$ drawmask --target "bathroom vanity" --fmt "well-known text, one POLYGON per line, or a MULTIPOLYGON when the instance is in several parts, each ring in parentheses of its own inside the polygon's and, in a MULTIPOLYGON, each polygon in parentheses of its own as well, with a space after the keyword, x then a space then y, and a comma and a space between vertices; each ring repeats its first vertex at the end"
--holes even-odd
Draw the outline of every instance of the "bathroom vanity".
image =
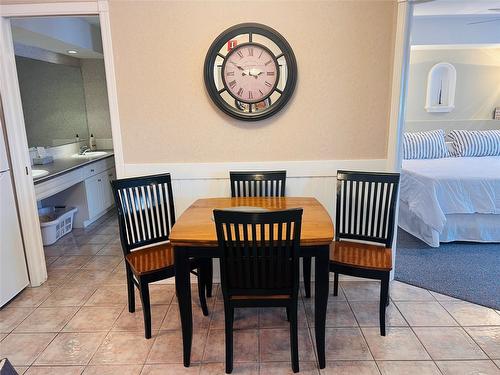
POLYGON ((67 206, 77 207, 78 211, 75 217, 73 226, 77 228, 86 227, 102 216, 113 207, 114 201, 110 183, 116 176, 113 151, 107 151, 91 152, 84 155, 75 154, 55 159, 53 163, 45 165, 33 166, 32 170, 36 196, 39 206, 67 206))

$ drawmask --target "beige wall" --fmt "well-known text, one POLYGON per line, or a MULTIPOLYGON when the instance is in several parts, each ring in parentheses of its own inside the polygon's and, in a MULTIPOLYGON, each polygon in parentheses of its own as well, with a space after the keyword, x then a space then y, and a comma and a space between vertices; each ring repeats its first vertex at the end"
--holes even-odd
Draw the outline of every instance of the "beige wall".
MULTIPOLYGON (((386 157, 392 67, 396 17, 396 0, 342 1, 128 1, 110 0, 110 12, 123 147, 125 163, 144 163, 356 159, 377 159, 386 157), (202 72, 205 55, 213 39, 228 27, 241 22, 259 22, 277 29, 291 44, 298 62, 298 79, 295 95, 282 112, 270 119, 255 123, 240 122, 224 115, 212 103, 205 90, 202 72)), ((22 0, 0 0, 4 2, 37 2, 22 0)))
POLYGON ((396 15, 395 1, 315 1, 191 2, 157 1, 145 2, 111 1, 110 13, 125 163, 211 162, 224 161, 308 160, 384 158, 386 154, 391 75, 396 15), (289 41, 296 55, 299 73, 295 95, 283 111, 270 119, 255 123, 239 122, 224 115, 212 103, 205 90, 202 72, 205 55, 213 39, 225 29, 235 24, 250 21, 260 22, 275 28, 289 41))

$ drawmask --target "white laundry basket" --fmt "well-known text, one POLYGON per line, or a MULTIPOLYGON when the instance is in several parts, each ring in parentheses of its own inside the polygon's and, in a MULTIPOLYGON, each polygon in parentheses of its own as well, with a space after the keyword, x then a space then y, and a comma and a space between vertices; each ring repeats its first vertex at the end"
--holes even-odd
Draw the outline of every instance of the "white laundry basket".
POLYGON ((40 222, 43 244, 45 246, 51 245, 64 235, 72 231, 74 215, 77 211, 77 208, 73 207, 63 208, 49 207, 39 208, 38 212, 40 220, 40 222))

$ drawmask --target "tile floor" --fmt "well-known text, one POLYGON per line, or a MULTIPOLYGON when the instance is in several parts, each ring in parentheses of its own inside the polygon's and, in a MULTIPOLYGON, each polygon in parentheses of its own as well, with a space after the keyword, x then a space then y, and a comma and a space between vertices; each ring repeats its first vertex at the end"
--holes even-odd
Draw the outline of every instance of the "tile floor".
MULTIPOLYGON (((153 310, 153 338, 145 341, 140 305, 134 315, 127 312, 125 278, 116 220, 109 216, 87 230, 75 230, 55 245, 45 248, 49 279, 42 287, 27 289, 0 311, 0 357, 8 357, 21 374, 117 374, 124 375, 147 374, 224 374, 224 334, 222 301, 218 292, 209 302, 210 316, 204 317, 194 297, 194 333, 191 368, 182 367, 182 349, 179 318, 173 285, 162 283, 151 287, 153 310)), ((300 328, 299 332, 300 368, 302 374, 419 374, 500 374, 500 312, 397 282, 391 285, 391 302, 387 312, 388 336, 380 337, 378 326, 378 283, 343 276, 340 295, 329 299, 327 322, 327 368, 321 372, 317 369, 315 349, 313 345, 313 302, 303 298, 299 305, 300 328)), ((235 326, 235 374, 287 374, 291 372, 289 360, 289 337, 284 312, 279 309, 237 311, 235 326)))

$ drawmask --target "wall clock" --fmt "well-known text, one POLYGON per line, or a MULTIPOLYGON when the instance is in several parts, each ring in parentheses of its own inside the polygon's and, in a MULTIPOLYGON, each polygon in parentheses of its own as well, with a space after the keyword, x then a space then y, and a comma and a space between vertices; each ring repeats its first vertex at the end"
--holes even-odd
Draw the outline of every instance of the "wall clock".
POLYGON ((207 53, 204 65, 204 79, 207 90, 212 100, 223 112, 237 119, 248 121, 254 121, 268 118, 282 109, 292 96, 295 87, 297 76, 297 66, 295 56, 288 42, 278 32, 267 26, 255 23, 243 23, 227 29, 214 40, 207 53))

